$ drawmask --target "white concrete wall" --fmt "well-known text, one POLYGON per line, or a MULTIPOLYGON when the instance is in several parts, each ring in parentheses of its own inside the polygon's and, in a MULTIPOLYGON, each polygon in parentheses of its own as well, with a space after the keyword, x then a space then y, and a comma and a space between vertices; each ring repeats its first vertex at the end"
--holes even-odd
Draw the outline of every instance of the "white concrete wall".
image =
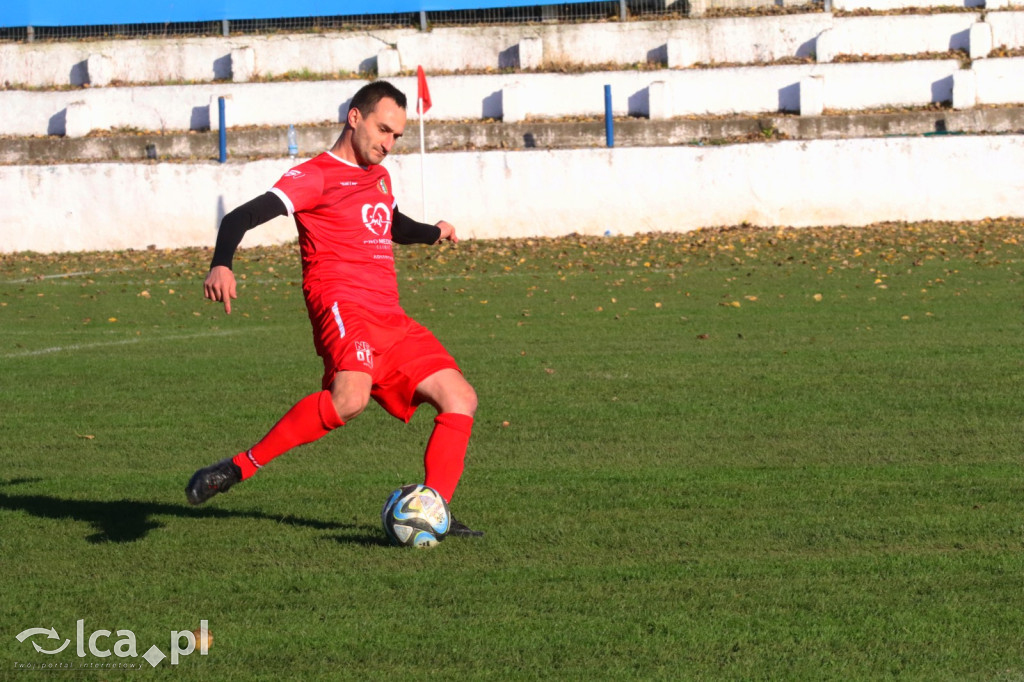
MULTIPOLYGON (((351 96, 366 82, 345 80, 313 82, 303 81, 270 83, 212 84, 94 88, 70 91, 0 91, 0 109, 11 114, 7 121, 0 120, 0 135, 64 135, 70 114, 64 110, 72 103, 81 102, 87 105, 92 129, 99 130, 126 128, 155 131, 208 129, 211 125, 210 106, 220 96, 230 97, 228 126, 240 126, 341 121, 351 96)), ((406 78, 403 90, 415 92, 415 79, 406 78)))
POLYGON ((994 47, 1004 46, 1011 49, 1024 46, 1024 12, 987 12, 985 22, 991 27, 994 47))
POLYGON ((981 105, 992 104, 1004 104, 1024 102, 1024 57, 1015 58, 978 60, 974 62, 971 69, 975 74, 977 90, 977 104, 981 105))
POLYGON ((111 59, 112 77, 125 83, 181 80, 210 81, 216 78, 230 77, 230 64, 224 44, 209 40, 184 38, 179 40, 158 40, 150 44, 140 40, 108 41, 76 41, 45 43, 6 43, 0 46, 0 72, 4 81, 17 85, 38 87, 71 85, 78 86, 89 82, 89 75, 86 62, 91 55, 101 55, 111 59))
MULTIPOLYGON (((433 120, 501 118, 508 107, 535 117, 600 116, 604 113, 604 85, 612 85, 614 115, 649 115, 649 86, 656 81, 665 82, 667 116, 800 111, 800 81, 810 76, 824 77, 824 107, 836 109, 859 109, 892 106, 914 106, 951 100, 952 74, 961 68, 957 60, 925 60, 921 61, 815 64, 680 70, 592 72, 576 74, 546 73, 432 77, 430 83, 433 106, 428 115, 433 120), (519 102, 505 101, 518 96, 519 102)), ((216 99, 220 94, 229 97, 227 127, 334 122, 343 121, 349 99, 364 82, 346 80, 317 82, 233 83, 46 91, 0 90, 0 109, 8 113, 0 122, 0 135, 59 135, 118 128, 149 130, 201 130, 216 123, 216 99)), ((390 80, 412 98, 416 93, 416 78, 403 77, 390 80)))
POLYGON ((783 17, 732 18, 610 23, 460 27, 438 28, 426 33, 411 29, 375 30, 318 35, 250 36, 172 40, 130 40, 63 43, 11 43, 0 45, 0 80, 20 86, 40 87, 78 85, 90 82, 86 61, 94 54, 109 58, 109 78, 125 84, 185 81, 205 82, 232 78, 232 51, 250 48, 253 54, 252 77, 264 77, 298 71, 327 74, 375 71, 379 52, 392 47, 397 49, 400 69, 411 72, 420 64, 429 72, 519 68, 519 43, 525 39, 540 40, 543 62, 552 65, 591 65, 665 62, 668 41, 677 39, 692 47, 694 62, 751 63, 812 54, 815 37, 832 23, 832 16, 821 13, 783 17))
MULTIPOLYGON (((747 17, 696 19, 678 22, 678 29, 665 40, 669 67, 686 67, 696 64, 749 64, 775 61, 789 57, 808 57, 814 54, 816 37, 833 24, 831 15, 820 13, 791 15, 780 17, 747 17)), ((559 46, 562 53, 573 54, 579 47, 574 40, 566 40, 559 46)), ((565 38, 575 38, 570 33, 565 38)))
POLYGON ((986 7, 986 0, 832 0, 833 11, 855 11, 860 10, 887 11, 910 8, 938 8, 949 7, 982 8, 986 7))
POLYGON ((376 54, 396 41, 404 33, 414 33, 414 29, 321 35, 299 34, 260 36, 56 42, 52 43, 7 43, 0 46, 0 78, 8 83, 36 87, 79 85, 90 82, 86 62, 93 55, 101 55, 110 59, 111 78, 126 84, 184 81, 207 82, 232 78, 231 50, 250 47, 254 50, 256 75, 268 76, 306 69, 314 73, 329 74, 375 69, 376 54))
MULTIPOLYGON (((820 13, 759 17, 738 17, 616 23, 458 27, 438 28, 424 34, 414 29, 375 30, 339 33, 169 39, 0 44, 0 82, 19 87, 79 86, 90 82, 89 61, 100 57, 102 85, 110 81, 126 84, 244 80, 302 70, 318 74, 358 73, 376 70, 379 52, 395 47, 401 70, 411 71, 421 64, 428 72, 519 68, 519 43, 527 38, 540 42, 543 63, 554 65, 626 64, 651 61, 686 67, 693 64, 751 64, 816 54, 819 35, 828 30, 826 54, 910 54, 964 47, 966 25, 978 20, 980 14, 960 12, 934 15, 841 17, 820 13), (233 64, 233 58, 250 49, 253 64, 233 64)), ((1024 12, 988 12, 985 19, 992 27, 995 46, 1024 46, 1024 12)), ((928 5, 929 0, 871 0, 846 0, 850 6, 870 5, 874 9, 928 5)), ((938 5, 951 6, 951 0, 937 0, 938 5)))
MULTIPOLYGON (((379 52, 394 47, 401 71, 412 71, 420 64, 429 72, 450 72, 462 69, 500 69, 521 67, 519 43, 527 39, 539 41, 542 62, 551 65, 595 65, 657 62, 680 68, 696 64, 751 64, 816 54, 818 36, 829 29, 832 54, 910 54, 964 47, 966 25, 978 20, 978 13, 960 13, 908 16, 838 17, 823 13, 642 22, 436 28, 426 34, 412 29, 376 30, 318 35, 245 36, 155 40, 90 41, 49 43, 8 43, 0 45, 0 81, 21 87, 75 86, 90 82, 89 59, 100 57, 102 85, 110 81, 126 84, 239 80, 302 71, 319 74, 358 73, 376 70, 379 52), (251 51, 252 65, 232 63, 247 50, 251 51)), ((1024 44, 1024 12, 988 12, 998 46, 1017 47, 1024 44)))
MULTIPOLYGON (((387 160, 402 209, 420 220, 448 219, 467 238, 542 236, 689 230, 702 227, 744 223, 766 226, 862 225, 887 220, 972 220, 1023 213, 1024 200, 1024 135, 835 140, 722 146, 545 151, 440 153, 427 155, 429 215, 420 216, 420 157, 414 154, 393 156, 387 160)), ((5 201, 0 204, 0 252, 110 249, 212 245, 223 213, 266 190, 289 166, 285 159, 234 164, 115 164, 0 167, 0 184, 5 190, 5 201)), ((282 217, 249 233, 242 245, 278 243, 295 238, 294 227, 282 217)))
POLYGON ((948 14, 847 17, 836 19, 833 26, 818 37, 816 57, 819 62, 828 62, 838 55, 893 55, 902 54, 911 55, 929 52, 943 52, 954 49, 967 50, 969 46, 968 34, 971 26, 980 19, 981 14, 970 12, 948 14))
POLYGON ((668 41, 681 40, 692 46, 698 57, 694 62, 753 63, 812 54, 814 37, 831 24, 831 16, 819 13, 784 17, 745 17, 663 21, 546 25, 527 25, 504 27, 471 27, 435 29, 427 33, 414 32, 401 36, 396 43, 403 69, 412 70, 420 63, 429 72, 455 71, 460 69, 515 68, 517 64, 517 45, 525 38, 540 40, 545 65, 596 65, 665 62, 668 41))
POLYGON ((953 75, 960 67, 959 62, 952 60, 925 60, 902 62, 869 62, 865 63, 820 65, 812 74, 824 77, 824 107, 836 110, 852 110, 902 106, 918 106, 923 104, 949 101, 952 97, 953 75))
MULTIPOLYGON (((972 27, 989 27, 993 46, 1024 47, 1024 12, 987 12, 984 24, 974 12, 901 16, 833 17, 825 12, 784 16, 566 25, 449 28, 423 33, 411 29, 323 35, 247 36, 160 41, 123 41, 0 45, 0 81, 32 84, 84 82, 90 75, 117 83, 177 79, 197 81, 187 85, 95 87, 72 90, 0 90, 0 109, 9 114, 0 121, 0 135, 80 135, 94 129, 199 130, 217 126, 208 107, 220 94, 230 97, 228 127, 340 121, 361 79, 256 83, 208 82, 213 78, 229 78, 243 67, 248 77, 295 70, 329 73, 373 67, 379 51, 387 49, 407 72, 422 63, 429 71, 516 66, 527 52, 531 62, 605 64, 655 60, 680 68, 694 64, 753 63, 814 54, 824 63, 840 54, 910 54, 967 48, 972 27)), ((822 79, 822 106, 831 109, 862 109, 887 106, 912 106, 950 100, 954 67, 947 61, 765 66, 580 73, 500 73, 469 76, 431 76, 434 120, 501 118, 507 110, 538 117, 603 115, 603 85, 612 84, 614 114, 646 116, 650 113, 648 86, 657 80, 665 82, 663 116, 816 110, 801 104, 799 83, 813 77, 822 79)), ((1004 79, 1005 93, 991 92, 996 82, 987 72, 978 75, 979 94, 958 101, 1020 102, 1015 85, 1004 79)), ((410 95, 415 89, 413 78, 391 78, 410 95)), ((1016 72, 1016 65, 991 66, 991 72, 1016 72)))

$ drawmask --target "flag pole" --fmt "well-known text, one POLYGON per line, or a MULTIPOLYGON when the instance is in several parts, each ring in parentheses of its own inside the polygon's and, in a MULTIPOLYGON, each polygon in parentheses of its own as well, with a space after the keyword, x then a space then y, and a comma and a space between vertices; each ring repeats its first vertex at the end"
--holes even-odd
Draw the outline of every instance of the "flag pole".
POLYGON ((419 129, 421 162, 421 186, 422 208, 421 220, 427 223, 427 213, 425 183, 425 145, 424 126, 423 103, 422 97, 417 97, 417 107, 419 118, 419 129))
POLYGON ((427 84, 425 74, 422 65, 417 66, 417 112, 419 116, 420 145, 421 159, 421 183, 422 205, 422 221, 427 222, 427 205, 425 183, 425 137, 424 116, 425 112, 431 108, 431 98, 427 84))

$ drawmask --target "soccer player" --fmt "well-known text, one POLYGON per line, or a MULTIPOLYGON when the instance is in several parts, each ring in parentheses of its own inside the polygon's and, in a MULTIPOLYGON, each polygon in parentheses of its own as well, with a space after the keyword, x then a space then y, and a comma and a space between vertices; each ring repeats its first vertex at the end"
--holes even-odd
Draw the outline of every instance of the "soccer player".
MULTIPOLYGON (((293 216, 298 230, 302 267, 302 286, 317 351, 324 363, 322 389, 298 401, 263 438, 250 449, 196 471, 185 489, 189 503, 199 504, 249 478, 271 460, 297 446, 314 441, 357 417, 367 406, 371 397, 393 416, 408 423, 419 405, 426 402, 438 412, 424 453, 425 483, 450 501, 461 476, 478 397, 452 357, 430 331, 409 317, 400 305, 392 244, 458 242, 454 226, 442 220, 434 225, 420 223, 399 212, 389 173, 380 164, 402 135, 406 124, 406 96, 390 83, 378 80, 361 88, 352 99, 343 131, 331 149, 287 171, 269 191, 229 212, 221 222, 211 266, 204 285, 205 298, 222 303, 229 315, 237 284, 232 270, 233 256, 245 232, 279 215, 293 216)), ((449 535, 483 536, 453 518, 449 535)))

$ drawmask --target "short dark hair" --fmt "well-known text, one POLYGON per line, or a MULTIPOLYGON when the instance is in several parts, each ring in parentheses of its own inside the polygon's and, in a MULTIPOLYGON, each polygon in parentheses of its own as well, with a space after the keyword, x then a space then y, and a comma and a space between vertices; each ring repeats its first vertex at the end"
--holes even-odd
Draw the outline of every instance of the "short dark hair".
POLYGON ((406 109, 407 99, 404 94, 388 81, 376 80, 360 88, 351 100, 350 109, 357 109, 365 117, 374 111, 377 105, 382 99, 387 98, 393 99, 402 110, 406 109))

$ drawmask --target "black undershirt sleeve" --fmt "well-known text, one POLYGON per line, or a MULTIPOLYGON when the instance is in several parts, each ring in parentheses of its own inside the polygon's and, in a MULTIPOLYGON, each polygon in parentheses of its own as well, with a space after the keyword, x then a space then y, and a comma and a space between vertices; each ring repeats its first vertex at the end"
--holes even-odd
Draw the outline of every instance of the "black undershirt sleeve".
POLYGON ((400 244, 435 244, 441 236, 441 230, 437 226, 418 222, 401 213, 396 206, 394 212, 391 230, 393 242, 400 244))
POLYGON ((287 208, 279 196, 270 191, 236 208, 224 216, 219 227, 211 267, 220 266, 232 267, 234 254, 243 237, 245 232, 276 217, 287 215, 287 208))

